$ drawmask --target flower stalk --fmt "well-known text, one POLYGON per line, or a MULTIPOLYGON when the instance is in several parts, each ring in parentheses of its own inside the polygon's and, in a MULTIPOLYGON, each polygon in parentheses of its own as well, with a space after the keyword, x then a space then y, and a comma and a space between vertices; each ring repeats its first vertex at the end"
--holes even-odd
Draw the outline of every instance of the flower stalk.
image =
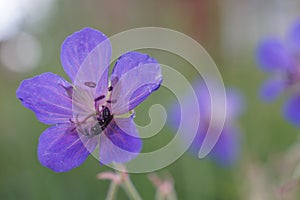
POLYGON ((161 179, 155 174, 149 174, 148 177, 149 179, 156 188, 157 189, 155 197, 155 200, 177 200, 177 196, 174 187, 174 182, 173 178, 169 175, 168 176, 166 179, 161 179))
POLYGON ((112 181, 109 188, 107 196, 106 195, 106 200, 115 200, 117 195, 118 189, 119 186, 116 182, 112 181))
POLYGON ((113 165, 117 168, 121 170, 120 171, 112 172, 104 172, 97 174, 97 178, 101 180, 111 180, 111 182, 108 193, 106 199, 107 200, 112 200, 116 198, 119 186, 122 186, 128 197, 132 200, 142 200, 142 199, 135 187, 131 181, 124 165, 114 163, 113 165))
POLYGON ((122 185, 122 186, 124 189, 126 193, 131 200, 142 200, 141 196, 140 196, 135 187, 131 181, 129 177, 125 179, 122 185))

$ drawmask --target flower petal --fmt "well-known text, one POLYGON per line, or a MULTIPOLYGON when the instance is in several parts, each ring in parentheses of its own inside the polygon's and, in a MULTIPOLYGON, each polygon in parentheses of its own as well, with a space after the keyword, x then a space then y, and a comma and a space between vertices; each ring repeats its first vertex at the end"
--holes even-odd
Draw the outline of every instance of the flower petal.
POLYGON ((245 107, 244 99, 242 95, 237 90, 230 88, 226 90, 226 102, 227 106, 226 113, 226 121, 231 121, 227 123, 230 123, 234 121, 232 120, 236 120, 240 114, 244 111, 245 107))
MULTIPOLYGON (((80 31, 73 34, 66 39, 62 46, 61 61, 66 72, 70 77, 76 90, 73 91, 72 100, 73 98, 73 117, 83 118, 95 110, 95 102, 94 100, 107 93, 109 64, 111 55, 111 44, 107 37, 102 33, 96 30, 89 28, 85 28, 80 31)), ((96 102, 98 104, 103 102, 96 102)))
POLYGON ((299 55, 300 53, 300 21, 299 21, 295 23, 290 32, 288 35, 288 40, 289 44, 291 47, 293 51, 294 52, 299 55))
POLYGON ((44 73, 40 75, 23 81, 22 81, 16 93, 17 97, 21 100, 24 106, 34 111, 38 119, 42 122, 48 124, 52 124, 69 122, 69 119, 72 118, 72 104, 70 96, 71 86, 67 81, 57 75, 50 73, 44 73))
POLYGON ((101 134, 100 139, 100 151, 99 149, 100 162, 103 164, 108 164, 112 162, 122 163, 130 161, 138 155, 142 148, 142 142, 138 135, 138 133, 132 118, 118 118, 114 119, 104 131, 104 134, 101 134))
MULTIPOLYGON (((97 30, 90 28, 85 28, 73 34, 66 38, 62 45, 61 54, 61 61, 64 69, 67 74, 74 83, 75 79, 79 69, 83 62, 92 51, 97 47, 101 50, 99 56, 95 51, 93 58, 89 61, 92 67, 87 69, 90 71, 87 71, 88 75, 95 76, 100 76, 102 73, 93 72, 93 68, 99 67, 99 63, 105 63, 101 59, 107 56, 110 60, 111 51, 111 47, 108 38, 104 34, 97 30), (104 47, 98 47, 99 45, 104 47)), ((102 66, 103 68, 107 66, 106 64, 102 66)))
POLYGON ((235 131, 232 127, 228 128, 229 127, 225 128, 224 128, 217 143, 216 144, 211 153, 212 159, 213 159, 218 163, 223 166, 231 166, 236 163, 239 157, 240 151, 240 142, 239 135, 236 130, 235 131))
POLYGON ((286 87, 285 82, 284 84, 283 80, 272 78, 274 79, 270 79, 264 82, 261 88, 260 93, 261 98, 266 101, 272 101, 276 99, 283 91, 286 87))
MULTIPOLYGON (((209 155, 209 157, 219 164, 223 166, 230 166, 236 163, 236 162, 239 157, 240 151, 240 140, 238 132, 233 128, 231 127, 224 127, 224 128, 217 142, 213 148, 209 155)), ((203 124, 200 124, 200 127, 196 136, 192 144, 189 149, 190 152, 194 155, 198 155, 199 150, 203 142, 205 135, 207 132, 207 127, 203 126, 203 124)))
POLYGON ((261 42, 258 47, 257 52, 257 60, 259 65, 263 70, 268 71, 272 71, 280 69, 285 69, 289 68, 292 63, 292 59, 288 51, 278 39, 272 38, 261 42))
POLYGON ((77 133, 72 127, 71 124, 61 124, 59 125, 50 127, 44 131, 41 135, 39 139, 38 152, 38 156, 40 163, 46 167, 51 169, 56 172, 65 172, 70 170, 82 164, 86 159, 90 153, 97 145, 97 140, 89 139, 82 140, 77 133), (88 149, 86 148, 88 145, 88 149))
MULTIPOLYGON (((244 104, 244 100, 242 96, 238 91, 233 88, 226 88, 226 123, 232 123, 243 111, 245 105, 244 104)), ((201 114, 206 121, 207 122, 211 121, 212 110, 211 95, 206 84, 201 80, 196 80, 194 84, 193 85, 195 90, 197 94, 199 106, 201 114)), ((186 104, 190 105, 189 106, 189 110, 192 112, 194 108, 190 103, 189 101, 189 97, 187 97, 186 104)), ((213 106, 221 106, 223 102, 216 101, 216 105, 213 106)))
POLYGON ((148 56, 148 55, 136 52, 129 52, 120 57, 115 66, 112 73, 111 78, 113 88, 112 95, 112 101, 117 100, 112 106, 112 112, 115 114, 123 114, 133 109, 150 95, 154 91, 158 89, 162 81, 161 69, 159 63, 155 59, 148 56))
POLYGON ((285 104, 283 108, 283 111, 285 118, 293 124, 297 126, 300 126, 300 94, 298 94, 296 95, 291 97, 285 104))

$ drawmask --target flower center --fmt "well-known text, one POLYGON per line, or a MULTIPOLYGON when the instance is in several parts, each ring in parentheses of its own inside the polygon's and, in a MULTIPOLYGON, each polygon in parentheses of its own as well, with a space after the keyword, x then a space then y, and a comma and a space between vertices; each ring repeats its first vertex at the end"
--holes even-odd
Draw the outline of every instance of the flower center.
MULTIPOLYGON (((75 120, 70 120, 71 123, 75 124, 75 126, 74 130, 77 129, 79 133, 80 133, 85 136, 92 137, 101 134, 106 128, 109 125, 113 118, 113 115, 110 110, 110 104, 116 101, 111 100, 104 100, 107 96, 105 95, 100 95, 100 96, 94 99, 95 105, 95 112, 90 114, 91 115, 86 116, 82 119, 79 119, 78 114, 75 120)), ((86 82, 85 85, 89 87, 91 87, 94 85, 90 82, 86 82)), ((111 92, 113 88, 111 86, 109 87, 108 88, 108 95, 109 97, 109 92, 111 92)))
POLYGON ((108 107, 106 106, 102 106, 102 109, 100 113, 97 117, 97 119, 98 123, 97 123, 100 127, 102 131, 107 127, 112 120, 113 118, 113 116, 110 111, 108 107))
POLYGON ((86 136, 91 137, 101 134, 110 123, 112 121, 113 117, 108 107, 106 106, 102 106, 102 110, 96 114, 89 116, 89 118, 93 117, 95 120, 86 124, 85 123, 84 125, 85 121, 80 122, 76 122, 79 132, 86 136), (93 122, 97 121, 96 122, 96 123, 93 122), (85 127, 82 126, 86 125, 85 126, 85 127))

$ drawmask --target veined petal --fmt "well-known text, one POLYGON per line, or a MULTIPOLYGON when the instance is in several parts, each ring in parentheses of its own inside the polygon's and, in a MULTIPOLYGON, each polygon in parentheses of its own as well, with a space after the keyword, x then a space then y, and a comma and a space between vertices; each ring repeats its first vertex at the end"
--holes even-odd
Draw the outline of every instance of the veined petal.
POLYGON ((100 162, 103 164, 108 164, 112 162, 122 163, 127 162, 131 160, 136 157, 142 148, 142 140, 139 138, 138 133, 132 118, 117 118, 112 121, 104 131, 104 134, 101 134, 100 139, 99 152, 100 162))
POLYGON ((101 95, 107 94, 108 82, 108 76, 109 66, 111 54, 111 46, 108 39, 101 42, 87 55, 85 59, 80 66, 77 72, 75 79, 73 80, 73 84, 77 87, 79 87, 85 90, 89 93, 92 98, 92 102, 94 102, 94 99, 101 95))
POLYGON ((111 55, 111 44, 107 37, 102 33, 94 29, 89 28, 85 28, 77 32, 76 32, 67 38, 64 42, 62 46, 61 61, 66 72, 73 82, 74 88, 72 97, 73 99, 73 117, 83 118, 95 110, 95 99, 107 93, 109 64, 111 55))
POLYGON ((292 66, 292 58, 288 51, 284 46, 281 41, 278 40, 278 39, 272 38, 261 42, 258 47, 257 52, 257 60, 259 65, 263 70, 268 71, 272 71, 280 69, 284 70, 292 66))
POLYGON ((260 93, 261 98, 266 101, 272 101, 276 99, 283 91, 286 87, 285 82, 284 84, 283 80, 272 78, 274 79, 270 79, 264 82, 261 88, 260 93))
POLYGON ((162 81, 162 76, 160 66, 158 62, 153 58, 149 57, 148 55, 136 52, 129 52, 120 57, 114 68, 111 76, 111 80, 113 88, 112 94, 112 98, 111 98, 113 102, 112 109, 113 114, 123 114, 133 109, 150 95, 154 91, 158 89, 162 81))
POLYGON ((134 68, 138 67, 143 64, 151 63, 158 64, 156 60, 148 55, 137 52, 128 52, 119 57, 119 58, 114 67, 112 72, 111 79, 114 85, 115 83, 119 81, 123 74, 124 74, 134 68))
POLYGON ((39 139, 38 152, 38 156, 40 163, 46 167, 51 169, 56 172, 65 172, 70 170, 82 164, 86 159, 90 153, 90 152, 94 150, 97 145, 97 140, 92 139, 86 139, 80 138, 76 131, 71 124, 61 124, 59 125, 53 126, 45 130, 41 135, 39 139))
POLYGON ((67 74, 74 83, 79 69, 86 59, 85 65, 82 70, 82 73, 78 79, 83 81, 83 83, 89 81, 93 81, 96 85, 101 76, 107 84, 107 78, 108 74, 102 77, 102 75, 108 66, 111 53, 111 47, 110 43, 108 39, 104 34, 97 30, 90 28, 84 28, 66 38, 62 45, 61 54, 61 61, 64 69, 67 74), (89 56, 88 60, 86 60, 88 56, 93 51, 93 55, 89 56), (88 78, 89 75, 90 76, 94 78, 88 78), (96 46, 98 48, 95 50, 96 46), (89 80, 84 80, 87 78, 89 80))
POLYGON ((23 81, 22 81, 16 93, 17 97, 21 100, 23 105, 28 108, 34 111, 38 119, 42 122, 47 124, 51 124, 64 123, 69 122, 69 119, 72 118, 72 113, 71 90, 71 85, 66 81, 62 78, 57 75, 50 73, 44 73, 40 75, 23 81))
POLYGON ((300 126, 300 94, 299 94, 292 96, 285 104, 283 108, 283 112, 286 119, 292 123, 297 126, 300 126))

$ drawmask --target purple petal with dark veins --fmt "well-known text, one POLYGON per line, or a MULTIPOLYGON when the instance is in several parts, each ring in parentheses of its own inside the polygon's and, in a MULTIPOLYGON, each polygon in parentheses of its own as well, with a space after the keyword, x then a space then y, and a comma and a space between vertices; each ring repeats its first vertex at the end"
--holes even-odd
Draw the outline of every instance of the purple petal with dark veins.
POLYGON ((117 118, 112 121, 104 131, 104 134, 101 134, 100 139, 99 152, 100 162, 103 164, 108 164, 112 162, 122 163, 130 161, 138 155, 142 148, 142 140, 139 138, 138 133, 132 118, 117 118))
POLYGON ((277 39, 273 38, 267 40, 265 40, 260 43, 257 50, 257 60, 259 65, 263 70, 267 71, 271 71, 278 70, 278 69, 283 70, 291 67, 292 63, 292 58, 287 50, 282 43, 282 42, 277 39))
POLYGON ((56 172, 65 172, 77 167, 83 163, 90 154, 90 152, 94 150, 97 145, 97 140, 92 138, 93 139, 81 139, 77 133, 70 124, 61 124, 59 125, 53 126, 45 130, 41 135, 39 139, 38 152, 38 158, 41 164, 50 169, 56 172), (87 145, 88 149, 85 147, 87 145))
POLYGON ((272 101, 276 99, 283 91, 286 87, 285 82, 284 84, 283 80, 273 78, 264 82, 261 88, 260 93, 261 98, 266 101, 272 101))
POLYGON ((69 119, 72 118, 72 104, 70 94, 70 89, 71 85, 66 81, 62 78, 57 75, 50 73, 44 73, 40 75, 23 81, 22 81, 16 93, 17 97, 21 100, 24 106, 34 111, 38 119, 42 122, 47 124, 51 124, 64 123, 69 122, 69 119))
POLYGON ((149 57, 148 55, 136 52, 129 52, 120 57, 115 66, 112 73, 111 78, 113 88, 112 95, 112 100, 116 100, 116 103, 113 103, 112 108, 112 112, 115 114, 123 114, 133 109, 150 95, 154 91, 158 89, 162 81, 162 76, 160 66, 158 62, 153 58, 149 57))
POLYGON ((152 59, 149 55, 140 53, 138 52, 128 52, 119 57, 113 69, 111 77, 112 83, 115 84, 120 79, 122 75, 134 68, 138 67, 140 65, 148 63, 153 63, 157 64, 157 62, 153 57, 152 59))
POLYGON ((300 94, 298 94, 293 96, 284 104, 283 111, 285 118, 293 124, 297 126, 300 126, 300 94))
MULTIPOLYGON (((104 47, 97 47, 102 50, 99 51, 100 55, 95 54, 90 58, 90 65, 94 65, 89 68, 87 72, 91 75, 97 76, 101 76, 101 73, 92 70, 97 67, 103 67, 101 68, 107 67, 106 63, 102 66, 97 65, 100 63, 103 63, 103 58, 110 59, 111 53, 111 48, 110 43, 108 39, 104 34, 97 30, 90 28, 86 28, 74 33, 66 38, 62 45, 61 54, 61 61, 64 69, 67 74, 74 83, 75 79, 79 69, 83 62, 92 51, 100 44, 104 47), (106 43, 103 45, 100 43, 106 43), (97 63, 94 61, 97 60, 97 63)), ((83 81, 89 81, 88 79, 83 81)), ((95 80, 91 80, 97 83, 95 80)))

